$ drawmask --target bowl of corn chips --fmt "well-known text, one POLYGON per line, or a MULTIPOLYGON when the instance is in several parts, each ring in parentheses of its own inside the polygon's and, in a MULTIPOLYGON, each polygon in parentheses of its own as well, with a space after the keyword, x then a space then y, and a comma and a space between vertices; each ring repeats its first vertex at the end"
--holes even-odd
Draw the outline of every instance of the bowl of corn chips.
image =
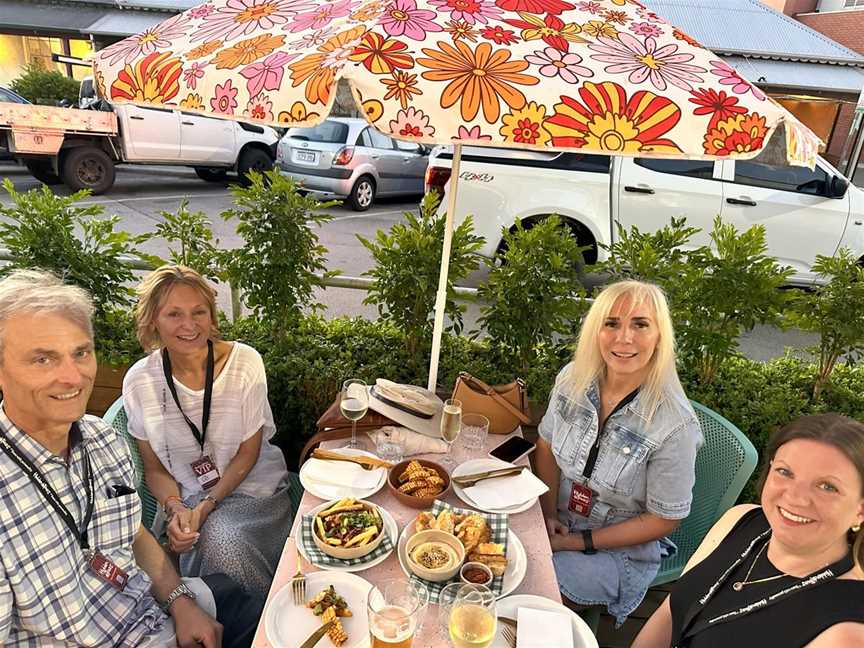
POLYGON ((384 537, 383 522, 380 511, 376 505, 368 501, 351 498, 344 498, 330 503, 315 515, 313 522, 313 539, 317 547, 326 554, 332 557, 345 560, 359 558, 373 551, 382 541, 384 537))
POLYGON ((429 509, 436 499, 442 499, 449 492, 451 485, 450 477, 446 469, 439 464, 423 459, 413 459, 400 462, 391 468, 388 477, 388 485, 399 502, 410 507, 420 509, 429 509))

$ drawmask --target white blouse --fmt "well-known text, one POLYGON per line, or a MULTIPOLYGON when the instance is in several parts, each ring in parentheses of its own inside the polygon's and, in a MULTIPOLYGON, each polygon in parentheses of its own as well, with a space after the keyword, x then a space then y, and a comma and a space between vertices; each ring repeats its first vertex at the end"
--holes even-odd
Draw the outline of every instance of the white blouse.
MULTIPOLYGON (((287 475, 286 463, 280 449, 270 443, 276 429, 267 397, 266 374, 261 356, 254 348, 235 341, 226 363, 214 381, 210 417, 205 439, 204 453, 209 454, 222 475, 242 444, 260 429, 263 435, 258 460, 248 475, 234 491, 256 497, 265 497, 273 494, 287 475)), ((126 374, 123 385, 124 406, 128 419, 128 430, 133 437, 148 442, 166 469, 181 486, 181 498, 202 491, 190 464, 202 456, 201 447, 178 409, 165 380, 160 349, 135 363, 126 374)), ((180 403, 187 417, 201 430, 204 390, 190 390, 175 378, 174 383, 180 403)))

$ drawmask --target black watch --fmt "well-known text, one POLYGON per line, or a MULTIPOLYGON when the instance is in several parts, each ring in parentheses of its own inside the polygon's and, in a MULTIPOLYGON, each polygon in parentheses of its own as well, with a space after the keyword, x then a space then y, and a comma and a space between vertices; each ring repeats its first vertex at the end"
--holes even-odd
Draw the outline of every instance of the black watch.
POLYGON ((597 553, 597 551, 594 545, 592 533, 592 529, 586 529, 581 531, 582 536, 584 545, 583 553, 587 555, 593 555, 597 553))

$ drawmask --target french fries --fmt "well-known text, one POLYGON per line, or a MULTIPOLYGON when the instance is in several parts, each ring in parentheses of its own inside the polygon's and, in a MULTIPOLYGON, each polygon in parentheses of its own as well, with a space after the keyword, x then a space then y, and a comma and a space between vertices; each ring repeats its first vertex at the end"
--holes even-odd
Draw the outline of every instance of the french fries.
POLYGON ((383 521, 377 508, 371 505, 352 498, 343 498, 315 515, 315 532, 322 541, 331 546, 347 548, 362 547, 376 539, 383 530, 383 521))

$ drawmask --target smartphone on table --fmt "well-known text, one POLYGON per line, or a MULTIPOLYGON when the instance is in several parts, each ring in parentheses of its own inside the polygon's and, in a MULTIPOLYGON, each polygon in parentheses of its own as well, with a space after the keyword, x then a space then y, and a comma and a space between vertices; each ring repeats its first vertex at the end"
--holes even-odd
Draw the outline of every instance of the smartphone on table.
POLYGON ((489 456, 509 463, 514 463, 533 452, 535 448, 535 444, 520 437, 515 436, 506 440, 494 448, 489 452, 489 456))

